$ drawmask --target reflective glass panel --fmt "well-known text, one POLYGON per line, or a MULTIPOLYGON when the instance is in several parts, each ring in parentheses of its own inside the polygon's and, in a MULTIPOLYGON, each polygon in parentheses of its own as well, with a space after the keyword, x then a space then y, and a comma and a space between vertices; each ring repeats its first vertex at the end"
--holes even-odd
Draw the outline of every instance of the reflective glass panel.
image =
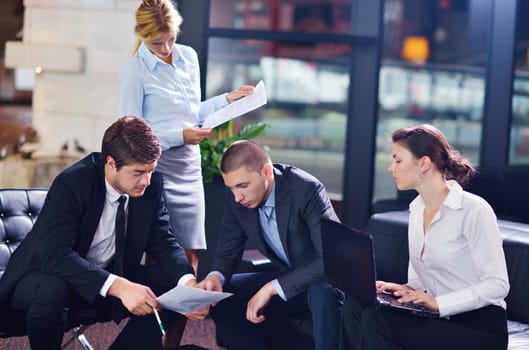
POLYGON ((512 102, 512 112, 511 135, 509 162, 511 164, 529 164, 529 24, 526 19, 529 14, 529 2, 518 0, 517 5, 516 36, 515 51, 515 69, 512 102))
POLYGON ((351 0, 254 0, 211 0, 210 27, 259 30, 287 31, 308 32, 312 33, 316 32, 347 33, 351 31, 351 0))
POLYGON ((480 146, 485 87, 486 41, 491 15, 491 0, 456 0, 428 1, 420 0, 385 0, 384 19, 384 46, 379 81, 379 108, 375 165, 375 180, 373 200, 396 198, 397 192, 393 179, 387 170, 391 160, 391 133, 398 128, 426 123, 433 124, 445 133, 451 145, 458 150, 474 164, 478 166, 480 146))
POLYGON ((270 147, 272 160, 276 162, 292 164, 310 172, 324 183, 329 193, 342 193, 342 181, 347 103, 347 94, 349 86, 349 73, 348 69, 349 51, 341 45, 317 44, 300 46, 293 50, 291 45, 278 42, 211 38, 209 45, 208 70, 206 86, 208 96, 231 90, 245 84, 255 85, 259 80, 263 80, 267 88, 268 104, 235 120, 237 127, 254 120, 266 123, 269 127, 257 141, 270 147), (326 55, 324 59, 320 57, 322 50, 321 45, 325 48, 326 55))

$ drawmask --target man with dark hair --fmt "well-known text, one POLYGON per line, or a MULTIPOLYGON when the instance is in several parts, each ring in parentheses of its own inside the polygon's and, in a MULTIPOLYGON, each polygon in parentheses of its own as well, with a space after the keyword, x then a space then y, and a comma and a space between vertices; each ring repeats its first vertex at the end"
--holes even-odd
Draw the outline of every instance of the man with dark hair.
MULTIPOLYGON (((146 122, 141 118, 121 117, 106 130, 102 144, 102 153, 93 153, 68 168, 56 177, 49 191, 41 212, 32 230, 14 253, 0 282, 0 301, 8 303, 12 308, 26 313, 26 323, 31 349, 59 349, 64 331, 61 320, 65 307, 91 309, 100 321, 113 319, 117 322, 125 317, 132 316, 127 325, 113 344, 112 349, 149 349, 162 337, 152 314, 154 309, 160 309, 155 296, 179 284, 195 285, 196 281, 183 249, 179 246, 170 229, 168 214, 163 201, 161 176, 154 172, 161 151, 159 142, 146 122), (142 260, 144 253, 155 259, 157 264, 143 265, 142 260)), ((175 317, 174 313, 164 311, 159 313, 166 322, 175 317)))
POLYGON ((238 141, 227 149, 221 161, 221 170, 225 185, 232 191, 227 193, 223 221, 211 270, 207 277, 199 285, 202 289, 220 291, 225 290, 235 294, 212 308, 212 315, 217 327, 217 333, 228 349, 267 349, 272 346, 262 334, 262 328, 258 323, 278 317, 312 315, 315 348, 319 350, 328 349, 337 349, 340 312, 339 303, 340 293, 323 280, 323 265, 320 223, 321 218, 329 218, 338 221, 324 187, 316 178, 297 168, 282 164, 273 164, 265 150, 253 141, 238 141), (272 268, 264 272, 234 274, 243 254, 246 241, 250 238, 257 242, 257 248, 272 261, 272 268))

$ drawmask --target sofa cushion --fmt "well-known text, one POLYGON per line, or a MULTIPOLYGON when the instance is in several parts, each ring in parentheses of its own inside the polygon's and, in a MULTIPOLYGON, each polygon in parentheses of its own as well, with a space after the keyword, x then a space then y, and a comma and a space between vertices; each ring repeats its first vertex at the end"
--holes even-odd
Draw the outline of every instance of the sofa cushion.
MULTIPOLYGON (((13 252, 30 231, 42 208, 47 192, 45 189, 0 189, 0 279, 13 252)), ((26 333, 24 314, 11 309, 8 305, 0 304, 0 338, 12 336, 20 336, 26 333)))
POLYGON ((407 229, 408 225, 408 217, 409 215, 407 210, 401 211, 393 211, 375 214, 368 220, 367 230, 373 237, 373 243, 376 262, 376 276, 378 280, 390 281, 403 284, 407 282, 407 272, 409 256, 408 251, 407 229))
POLYGON ((2 189, 0 192, 0 279, 5 269, 10 257, 13 252, 31 229, 40 212, 48 190, 40 189, 2 189))
POLYGON ((529 223, 529 180, 529 165, 517 165, 498 168, 487 169, 483 169, 473 177, 468 185, 465 189, 482 197, 490 204, 499 218, 529 223))
POLYGON ((524 350, 528 349, 529 345, 529 324, 512 321, 508 321, 508 329, 509 339, 508 350, 524 350))
POLYGON ((502 220, 497 220, 503 240, 504 251, 509 275, 510 289, 509 294, 506 299, 507 304, 508 318, 511 320, 529 323, 529 305, 527 299, 529 288, 529 224, 525 224, 502 220))

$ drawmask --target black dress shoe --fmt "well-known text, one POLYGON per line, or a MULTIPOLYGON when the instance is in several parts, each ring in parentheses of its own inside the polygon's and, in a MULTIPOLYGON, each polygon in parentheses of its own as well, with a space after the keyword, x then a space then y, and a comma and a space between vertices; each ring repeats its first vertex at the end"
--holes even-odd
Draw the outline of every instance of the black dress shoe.
POLYGON ((164 349, 167 350, 209 350, 207 349, 197 345, 191 344, 187 344, 189 345, 183 345, 175 347, 168 349, 164 349))

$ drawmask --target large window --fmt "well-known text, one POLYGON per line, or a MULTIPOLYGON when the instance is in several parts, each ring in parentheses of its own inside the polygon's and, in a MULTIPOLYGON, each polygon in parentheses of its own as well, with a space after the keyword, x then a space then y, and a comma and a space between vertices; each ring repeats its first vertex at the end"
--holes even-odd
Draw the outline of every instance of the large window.
POLYGON ((331 192, 342 194, 347 217, 341 219, 350 224, 363 225, 368 215, 372 201, 397 196, 394 183, 387 171, 391 156, 390 134, 397 128, 425 123, 434 124, 446 134, 450 143, 475 165, 485 167, 506 165, 508 152, 512 163, 529 162, 529 88, 528 48, 524 20, 529 5, 519 1, 516 53, 516 72, 512 97, 509 92, 510 78, 504 71, 510 66, 509 41, 514 38, 508 29, 513 25, 513 0, 498 2, 491 0, 383 0, 383 6, 375 0, 283 0, 213 0, 211 4, 208 35, 207 95, 264 79, 269 93, 269 104, 252 115, 244 118, 265 121, 271 126, 262 140, 271 146, 273 159, 298 165, 320 177, 331 192), (511 127, 510 147, 506 138, 511 127), (513 110, 511 123, 510 102, 511 98, 513 110), (373 74, 371 63, 377 64, 373 74))
POLYGON ((297 35, 293 41, 290 37, 268 40, 230 38, 229 34, 224 37, 210 37, 208 45, 208 56, 206 94, 210 96, 247 84, 255 85, 259 80, 263 80, 267 88, 268 101, 267 105, 244 117, 237 119, 236 123, 260 121, 270 125, 259 141, 269 146, 273 161, 291 164, 306 170, 320 179, 331 193, 341 194, 343 173, 350 73, 351 44, 333 40, 334 33, 351 33, 351 1, 339 0, 329 1, 259 1, 211 0, 210 23, 211 28, 233 29, 231 34, 247 30, 257 30, 268 33, 279 32, 297 35), (326 33, 330 36, 323 40, 311 34, 326 33))
POLYGON ((515 49, 515 70, 512 101, 512 113, 511 136, 509 159, 510 164, 529 164, 529 24, 526 19, 529 14, 529 2, 519 0, 517 6, 516 34, 515 49))
POLYGON ((291 31, 316 33, 320 32, 351 33, 351 0, 296 0, 292 1, 270 0, 213 0, 211 4, 211 14, 210 25, 213 27, 256 30, 291 31))
POLYGON ((485 90, 485 77, 487 37, 491 15, 491 0, 446 0, 442 1, 422 0, 385 0, 385 8, 384 53, 381 67, 379 85, 379 104, 375 174, 374 200, 395 197, 396 193, 394 182, 387 170, 391 159, 391 134, 396 128, 426 123, 431 123, 443 131, 451 144, 475 165, 479 165, 485 90))

